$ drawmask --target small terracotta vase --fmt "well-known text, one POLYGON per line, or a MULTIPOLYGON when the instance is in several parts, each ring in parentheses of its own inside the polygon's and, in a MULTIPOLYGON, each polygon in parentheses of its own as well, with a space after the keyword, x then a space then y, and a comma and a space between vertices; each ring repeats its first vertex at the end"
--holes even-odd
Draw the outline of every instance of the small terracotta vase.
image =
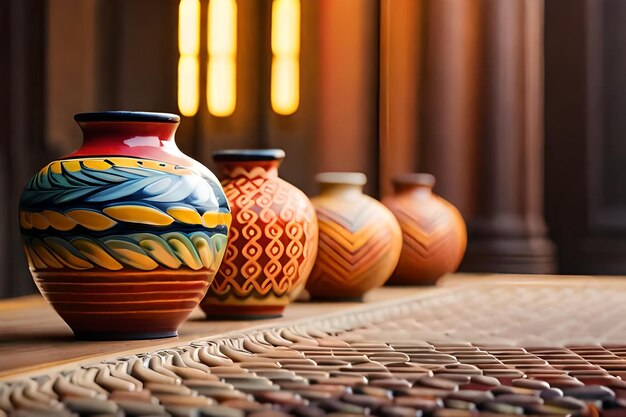
POLYGON ((365 175, 360 173, 322 173, 317 175, 316 179, 320 185, 321 193, 311 200, 316 210, 319 227, 319 245, 317 259, 306 288, 312 298, 334 300, 361 299, 367 291, 382 286, 390 276, 397 264, 402 246, 402 236, 400 226, 391 212, 380 203, 362 192, 366 179, 365 175))
POLYGON ((436 181, 433 175, 427 174, 408 174, 394 178, 393 182, 395 194, 385 198, 381 201, 393 212, 401 225, 403 237, 403 248, 398 265, 388 283, 395 285, 434 285, 440 277, 457 269, 463 257, 467 243, 467 236, 465 224, 459 211, 451 204, 431 191, 436 181))
POLYGON ((280 316, 286 305, 303 288, 313 266, 317 250, 318 229, 316 215, 308 197, 298 189, 278 177, 278 168, 285 156, 283 150, 268 149, 264 150, 226 150, 213 153, 213 158, 223 176, 222 184, 231 206, 233 221, 225 257, 216 277, 201 305, 208 319, 256 319, 280 316))
POLYGON ((132 112, 80 113, 74 117, 83 131, 84 142, 79 150, 44 167, 27 184, 20 202, 20 222, 25 250, 33 277, 40 291, 80 339, 138 339, 176 336, 178 327, 201 301, 218 269, 225 249, 231 217, 225 195, 216 177, 204 166, 183 154, 176 146, 174 136, 180 118, 172 114, 132 112))

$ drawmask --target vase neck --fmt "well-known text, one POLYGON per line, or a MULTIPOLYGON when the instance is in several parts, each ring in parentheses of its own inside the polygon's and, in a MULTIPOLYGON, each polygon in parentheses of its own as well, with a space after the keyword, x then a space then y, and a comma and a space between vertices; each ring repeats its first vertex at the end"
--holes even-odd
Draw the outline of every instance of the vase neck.
POLYGON ((273 160, 271 161, 216 161, 216 165, 224 178, 233 179, 242 177, 251 178, 256 178, 260 177, 265 178, 274 178, 278 177, 278 167, 282 161, 278 160, 273 160))
POLYGON ((175 140, 175 132, 179 123, 147 122, 105 121, 78 122, 83 134, 83 143, 80 149, 67 157, 75 157, 97 155, 116 155, 139 156, 157 159, 164 154, 178 157, 182 155, 178 149, 175 140))
POLYGON ((414 174, 407 174, 395 177, 393 180, 393 186, 395 194, 409 193, 421 196, 429 196, 432 194, 432 190, 435 184, 435 178, 432 174, 419 173, 414 174))
POLYGON ((326 183, 320 183, 320 194, 328 196, 336 196, 344 198, 348 198, 359 197, 363 195, 363 185, 348 184, 326 183))
POLYGON ((131 122, 95 121, 93 122, 80 122, 79 125, 83 133, 85 143, 101 140, 107 140, 116 141, 122 143, 130 141, 130 147, 134 142, 139 143, 143 142, 146 143, 157 140, 161 142, 174 141, 174 136, 179 123, 143 122, 131 122))
POLYGON ((367 180, 366 176, 362 173, 356 172, 323 172, 317 174, 315 178, 319 185, 321 195, 336 196, 336 197, 347 198, 358 197, 363 195, 363 186, 366 184, 367 180))
POLYGON ((280 149, 225 149, 213 153, 213 159, 224 178, 237 178, 241 177, 252 178, 273 178, 278 177, 278 168, 285 157, 285 152, 280 149))
POLYGON ((397 194, 403 194, 408 193, 420 196, 428 196, 432 195, 432 188, 427 186, 402 184, 404 185, 394 186, 394 192, 397 194))

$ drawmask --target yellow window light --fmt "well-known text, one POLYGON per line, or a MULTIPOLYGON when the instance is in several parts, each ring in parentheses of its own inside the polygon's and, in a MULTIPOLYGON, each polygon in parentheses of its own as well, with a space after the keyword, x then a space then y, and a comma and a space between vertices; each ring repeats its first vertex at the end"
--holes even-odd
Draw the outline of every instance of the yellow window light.
POLYGON ((178 104, 179 110, 183 116, 189 117, 193 116, 197 113, 199 106, 199 65, 198 58, 191 56, 181 56, 179 60, 178 71, 178 104))
POLYGON ((209 112, 214 116, 223 117, 229 116, 234 112, 236 104, 236 66, 234 60, 228 59, 216 58, 210 60, 208 65, 207 102, 209 112))
POLYGON ((178 67, 178 106, 179 110, 183 116, 189 117, 193 116, 197 113, 199 105, 199 62, 200 40, 200 0, 181 0, 179 6, 178 35, 178 44, 180 57, 178 67))
POLYGON ((273 0, 272 7, 271 36, 271 46, 273 55, 271 73, 271 102, 272 108, 278 115, 291 115, 298 109, 300 97, 299 88, 300 22, 300 0, 273 0))
POLYGON ((283 115, 289 115, 293 113, 297 110, 299 103, 299 61, 290 57, 285 57, 275 56, 272 61, 271 84, 271 101, 273 110, 278 114, 283 115))
POLYGON ((210 0, 208 8, 208 50, 210 55, 235 57, 237 48, 237 5, 235 0, 210 0))
POLYGON ((237 5, 235 0, 210 0, 208 7, 208 38, 207 95, 207 104, 209 112, 214 116, 223 117, 229 116, 234 112, 236 104, 236 66, 237 44, 237 5))
POLYGON ((181 56, 198 55, 200 50, 200 0, 181 0, 179 6, 179 15, 178 38, 179 52, 181 56))
POLYGON ((272 17, 271 38, 272 52, 276 55, 291 55, 298 56, 300 51, 300 4, 299 0, 274 0, 272 6, 272 17))

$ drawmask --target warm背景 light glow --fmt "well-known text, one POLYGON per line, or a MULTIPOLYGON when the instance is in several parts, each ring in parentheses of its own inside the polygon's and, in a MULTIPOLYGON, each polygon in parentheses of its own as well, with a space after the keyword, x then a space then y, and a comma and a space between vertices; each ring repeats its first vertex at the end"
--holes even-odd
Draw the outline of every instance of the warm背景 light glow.
POLYGON ((183 116, 189 117, 193 116, 197 113, 199 105, 199 62, 200 40, 200 0, 181 0, 179 6, 178 39, 179 56, 178 71, 178 106, 179 110, 183 116))
POLYGON ((300 70, 299 66, 300 44, 300 0, 274 0, 272 4, 271 41, 272 54, 271 83, 271 103, 273 111, 281 115, 291 115, 299 108, 300 94, 300 70))

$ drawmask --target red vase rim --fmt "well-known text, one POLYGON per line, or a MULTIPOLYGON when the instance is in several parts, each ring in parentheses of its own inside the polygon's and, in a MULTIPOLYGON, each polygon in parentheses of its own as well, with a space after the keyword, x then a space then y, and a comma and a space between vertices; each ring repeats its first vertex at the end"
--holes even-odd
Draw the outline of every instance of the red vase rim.
POLYGON ((180 123, 180 116, 174 114, 166 113, 135 111, 102 111, 100 112, 93 112, 79 113, 74 115, 74 120, 79 123, 88 122, 150 122, 173 123, 180 123))

